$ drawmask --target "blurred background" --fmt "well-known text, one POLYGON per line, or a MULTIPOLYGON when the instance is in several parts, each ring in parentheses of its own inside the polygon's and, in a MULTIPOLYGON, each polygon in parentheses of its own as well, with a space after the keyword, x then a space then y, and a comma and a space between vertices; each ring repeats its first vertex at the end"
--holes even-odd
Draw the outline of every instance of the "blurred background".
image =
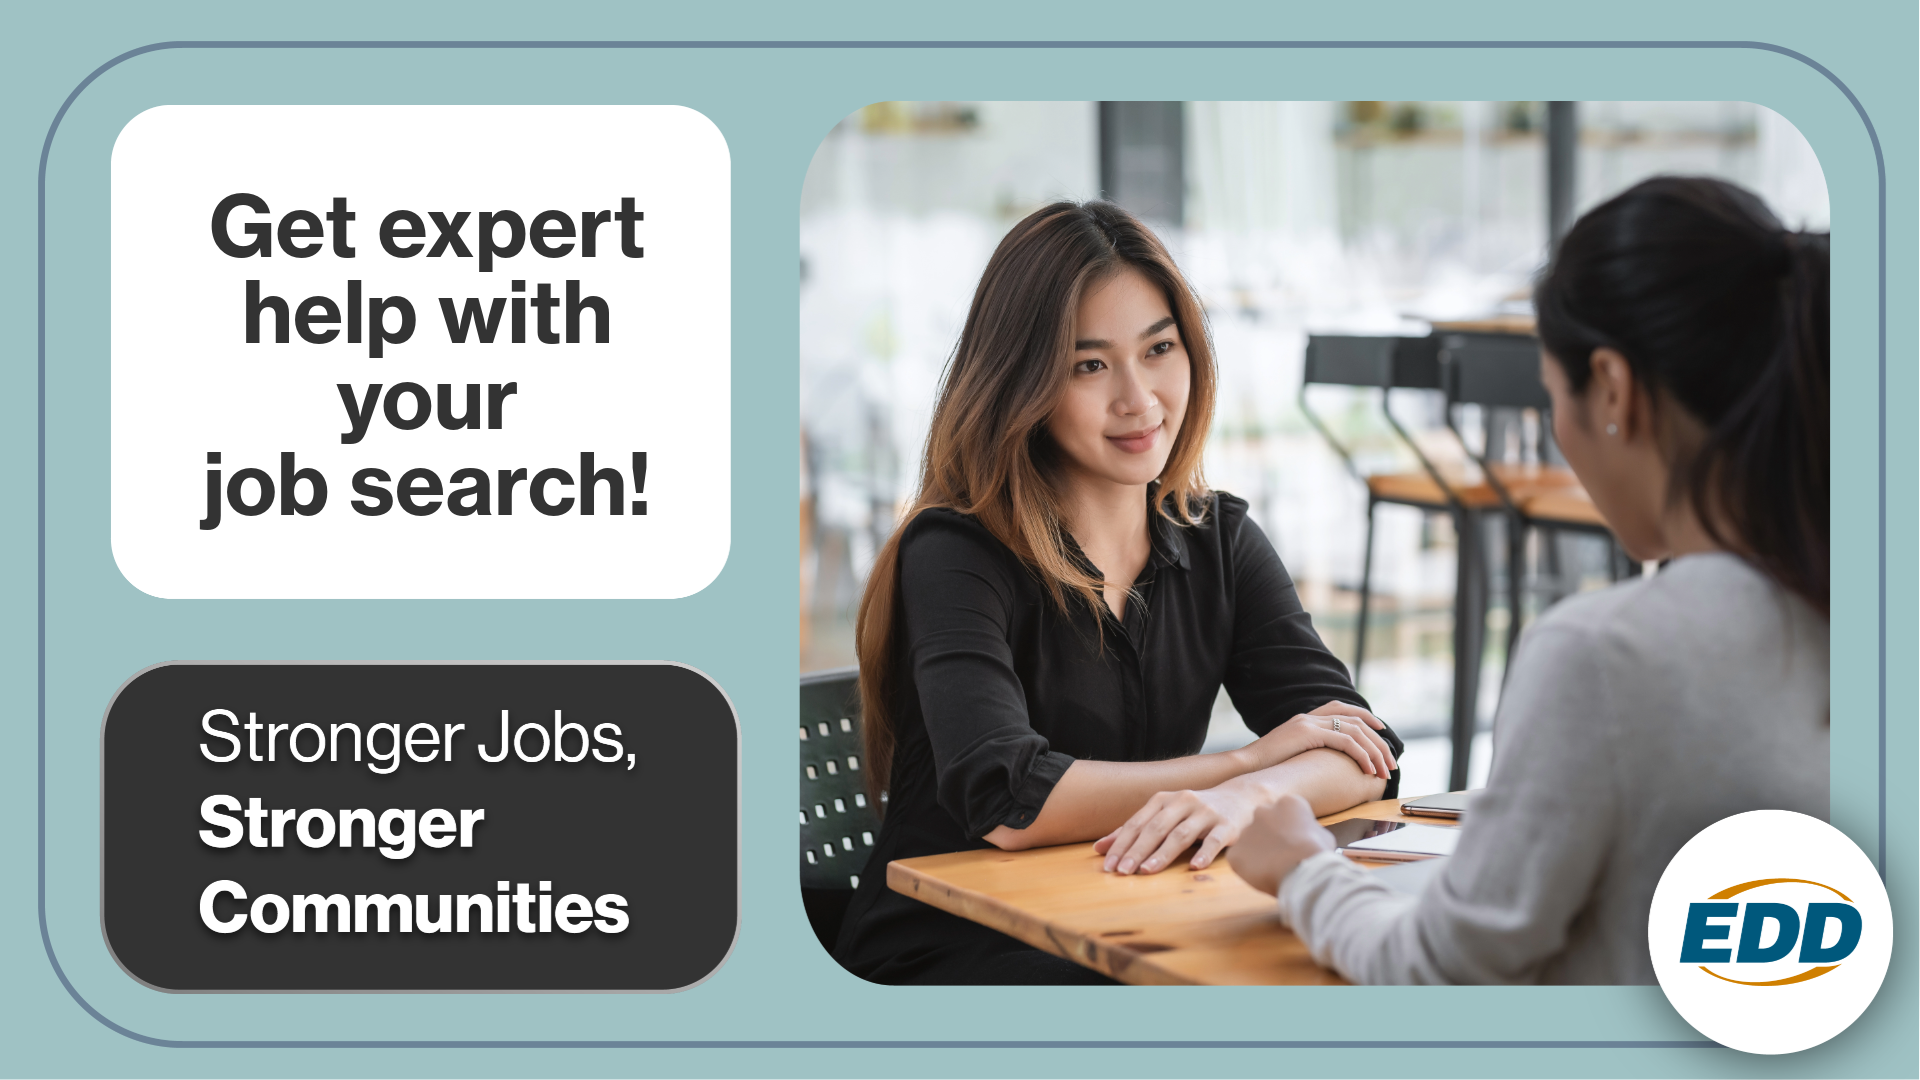
MULTIPOLYGON (((1204 469, 1211 485, 1246 498, 1290 570, 1326 644, 1352 666, 1368 493, 1298 408, 1307 334, 1426 334, 1433 321, 1531 314, 1526 291, 1565 221, 1643 178, 1664 173, 1720 176, 1759 193, 1789 227, 1827 229, 1827 191, 1815 154, 1793 126, 1767 109, 1743 102, 881 102, 852 114, 829 134, 816 153, 802 194, 800 289, 801 672, 853 664, 852 619, 873 555, 913 492, 931 404, 979 275, 1001 235, 1021 217, 1051 200, 1113 198, 1158 230, 1205 305, 1220 367, 1220 396, 1204 469)), ((1411 796, 1448 787, 1456 539, 1449 517, 1385 504, 1378 509, 1362 694, 1407 739, 1402 790, 1411 796)), ((1366 471, 1410 468, 1412 456, 1381 419, 1378 391, 1315 386, 1311 405, 1366 471)), ((1392 408, 1436 461, 1462 458, 1434 392, 1396 389, 1392 408)), ((1609 546, 1600 536, 1558 540, 1561 575, 1576 589, 1608 584, 1609 546)), ((1482 730, 1497 706, 1508 613, 1494 592, 1478 704, 1482 730)), ((1211 751, 1251 740, 1223 694, 1207 739, 1211 751)), ((1482 784, 1493 750, 1485 733, 1474 740, 1470 786, 1482 784)))

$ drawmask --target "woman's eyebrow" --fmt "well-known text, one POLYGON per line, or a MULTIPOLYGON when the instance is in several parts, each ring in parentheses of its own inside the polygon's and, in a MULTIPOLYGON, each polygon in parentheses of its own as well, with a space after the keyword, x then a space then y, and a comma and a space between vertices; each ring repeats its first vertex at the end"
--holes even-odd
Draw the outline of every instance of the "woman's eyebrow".
POLYGON ((1139 335, 1142 340, 1146 339, 1175 324, 1176 320, 1170 315, 1156 322, 1139 335))
MULTIPOLYGON (((1104 349, 1113 348, 1113 343, 1108 339, 1077 339, 1074 345, 1075 350, 1104 349)), ((1156 322, 1145 330, 1139 335, 1140 339, 1144 340, 1175 324, 1176 319, 1170 315, 1156 322)))

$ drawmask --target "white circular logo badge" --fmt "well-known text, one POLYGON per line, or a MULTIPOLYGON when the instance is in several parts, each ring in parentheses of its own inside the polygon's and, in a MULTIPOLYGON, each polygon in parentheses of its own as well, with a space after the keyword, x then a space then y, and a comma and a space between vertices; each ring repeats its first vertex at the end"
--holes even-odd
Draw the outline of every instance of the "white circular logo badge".
POLYGON ((1824 821, 1790 811, 1764 810, 1733 815, 1703 830, 1676 853, 1659 881, 1650 910, 1648 937, 1654 971, 1671 1004, 1696 1030, 1725 1046, 1755 1054, 1791 1053, 1819 1045, 1845 1030, 1862 1014, 1881 986, 1891 956, 1892 918, 1885 887, 1872 863, 1848 837, 1824 821))

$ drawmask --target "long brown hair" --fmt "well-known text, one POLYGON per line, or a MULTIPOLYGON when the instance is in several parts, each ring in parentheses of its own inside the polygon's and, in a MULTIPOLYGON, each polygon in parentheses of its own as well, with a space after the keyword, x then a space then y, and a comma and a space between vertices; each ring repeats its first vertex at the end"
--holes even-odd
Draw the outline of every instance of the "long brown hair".
POLYGON ((1787 232, 1757 196, 1724 181, 1695 177, 1661 177, 1642 182, 1586 214, 1570 230, 1535 293, 1540 338, 1579 393, 1591 379, 1591 355, 1602 346, 1618 350, 1656 398, 1675 401, 1708 428, 1703 446, 1675 465, 1669 499, 1687 499, 1715 541, 1736 548, 1766 574, 1825 614, 1830 607, 1829 251, 1827 234, 1787 232))
POLYGON ((1201 458, 1215 403, 1214 363, 1201 306, 1158 238, 1120 206, 1097 202, 1050 204, 1020 221, 999 243, 979 282, 957 347, 943 376, 923 454, 918 493, 874 562, 858 612, 856 637, 867 781, 876 801, 888 783, 897 739, 895 713, 901 686, 897 629, 900 538, 917 513, 937 506, 970 515, 1032 570, 1064 612, 1078 599, 1100 611, 1102 579, 1083 570, 1069 554, 1060 453, 1045 423, 1063 397, 1071 374, 1073 322, 1085 294, 1127 268, 1140 272, 1164 292, 1189 358, 1191 379, 1187 408, 1155 493, 1155 512, 1182 525, 1196 524, 1204 509, 1201 458))

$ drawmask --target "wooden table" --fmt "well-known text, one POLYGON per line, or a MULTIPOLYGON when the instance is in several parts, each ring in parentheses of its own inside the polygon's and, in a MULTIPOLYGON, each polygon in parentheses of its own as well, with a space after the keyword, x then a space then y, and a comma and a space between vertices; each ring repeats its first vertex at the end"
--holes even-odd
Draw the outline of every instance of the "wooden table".
MULTIPOLYGON (((886 882, 892 890, 985 925, 1124 982, 1145 985, 1345 984, 1343 978, 1315 963, 1304 944, 1279 922, 1275 899, 1242 882, 1223 856, 1203 871, 1192 871, 1183 858, 1157 875, 1107 874, 1089 842, 1020 852, 984 849, 889 862, 886 882)), ((1368 803, 1320 819, 1323 825, 1355 817, 1446 825, 1445 819, 1402 816, 1396 799, 1368 803)))

